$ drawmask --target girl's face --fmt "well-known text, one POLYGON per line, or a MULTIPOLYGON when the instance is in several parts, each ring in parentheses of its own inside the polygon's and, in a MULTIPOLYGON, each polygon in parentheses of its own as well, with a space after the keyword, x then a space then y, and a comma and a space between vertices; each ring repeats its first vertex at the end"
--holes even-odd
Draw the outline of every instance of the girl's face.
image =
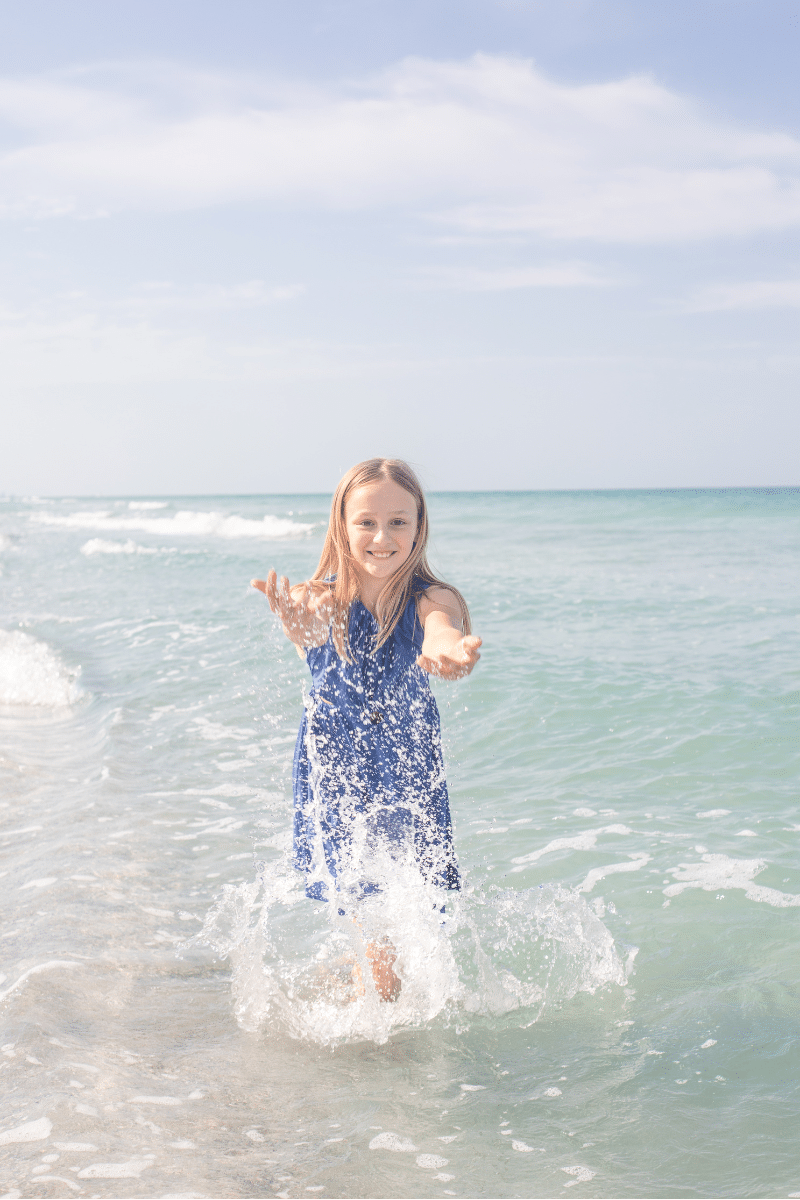
POLYGON ((417 512, 415 497, 392 480, 383 480, 361 486, 350 492, 345 503, 345 524, 350 550, 359 574, 378 581, 388 580, 408 559, 412 551, 417 529, 417 512))

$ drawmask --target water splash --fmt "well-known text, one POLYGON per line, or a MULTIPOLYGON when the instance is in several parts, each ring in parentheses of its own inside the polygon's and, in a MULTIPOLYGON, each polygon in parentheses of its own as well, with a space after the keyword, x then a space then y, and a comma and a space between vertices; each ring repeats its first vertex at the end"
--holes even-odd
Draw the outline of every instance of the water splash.
POLYGON ((366 1040, 382 1044, 398 1029, 425 1025, 437 1018, 449 1020, 510 1018, 524 1027, 539 1020, 546 1006, 560 1004, 581 992, 593 993, 607 985, 625 985, 628 973, 608 930, 577 891, 547 885, 519 891, 484 885, 449 894, 423 882, 418 874, 395 863, 390 877, 384 875, 382 892, 358 903, 355 919, 342 915, 336 904, 316 903, 305 898, 301 875, 291 869, 287 856, 265 867, 257 879, 235 886, 227 885, 192 943, 202 943, 230 961, 235 1019, 248 1031, 287 1035, 325 1045, 366 1040), (366 953, 368 941, 388 940, 398 955, 395 968, 403 982, 396 1002, 382 1002, 376 991, 366 953))

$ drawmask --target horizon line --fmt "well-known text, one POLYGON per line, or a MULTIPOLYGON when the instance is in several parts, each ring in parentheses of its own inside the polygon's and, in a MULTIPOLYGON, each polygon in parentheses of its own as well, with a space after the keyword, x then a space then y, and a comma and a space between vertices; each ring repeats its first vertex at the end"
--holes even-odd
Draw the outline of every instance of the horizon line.
MULTIPOLYGON (((800 491, 800 483, 793 484, 650 486, 542 488, 477 488, 423 489, 427 496, 468 495, 539 495, 645 493, 651 494, 753 492, 770 493, 800 491)), ((0 502, 73 499, 78 500, 161 498, 191 498, 250 499, 260 497, 282 497, 287 496, 310 497, 331 497, 333 490, 317 491, 231 492, 168 492, 164 491, 103 493, 30 493, 26 495, 11 493, 0 493, 0 502)))

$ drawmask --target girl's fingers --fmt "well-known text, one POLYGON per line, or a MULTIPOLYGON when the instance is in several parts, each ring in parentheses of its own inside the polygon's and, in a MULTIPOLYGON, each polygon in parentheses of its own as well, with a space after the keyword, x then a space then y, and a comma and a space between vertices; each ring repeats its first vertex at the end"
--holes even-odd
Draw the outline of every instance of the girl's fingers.
POLYGON ((281 575, 278 592, 281 615, 289 615, 292 610, 292 604, 289 586, 289 582, 287 577, 281 575))
POLYGON ((271 569, 268 574, 264 591, 272 612, 275 613, 277 610, 277 591, 276 587, 277 577, 275 570, 271 569))
POLYGON ((280 616, 281 620, 285 621, 287 612, 286 597, 286 591, 284 587, 285 577, 280 577, 280 580, 276 576, 272 581, 271 595, 273 601, 271 605, 273 612, 280 616))
POLYGON ((476 647, 481 644, 481 639, 471 635, 461 639, 450 651, 435 658, 420 654, 416 660, 417 665, 430 674, 446 679, 461 679, 470 673, 480 657, 476 647))

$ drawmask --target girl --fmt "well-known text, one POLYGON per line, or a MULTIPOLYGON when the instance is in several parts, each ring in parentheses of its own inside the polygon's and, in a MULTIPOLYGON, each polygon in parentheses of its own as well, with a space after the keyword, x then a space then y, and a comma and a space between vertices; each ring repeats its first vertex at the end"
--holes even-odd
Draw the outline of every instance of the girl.
MULTIPOLYGON (((317 570, 308 582, 294 586, 271 570, 266 581, 253 579, 252 585, 264 592, 285 633, 310 666, 313 682, 296 744, 293 773, 295 866, 306 873, 306 895, 324 901, 333 886, 342 914, 365 896, 382 891, 378 879, 411 863, 426 882, 447 890, 460 887, 443 766, 438 712, 425 673, 456 680, 470 673, 478 660, 481 638, 471 635, 469 613, 459 591, 434 576, 427 562, 428 519, 425 498, 413 470, 401 460, 374 458, 356 465, 343 477, 334 494, 328 531, 317 570)), ((366 954, 380 999, 395 1000, 400 990, 394 948, 384 938, 368 942, 366 954)))

